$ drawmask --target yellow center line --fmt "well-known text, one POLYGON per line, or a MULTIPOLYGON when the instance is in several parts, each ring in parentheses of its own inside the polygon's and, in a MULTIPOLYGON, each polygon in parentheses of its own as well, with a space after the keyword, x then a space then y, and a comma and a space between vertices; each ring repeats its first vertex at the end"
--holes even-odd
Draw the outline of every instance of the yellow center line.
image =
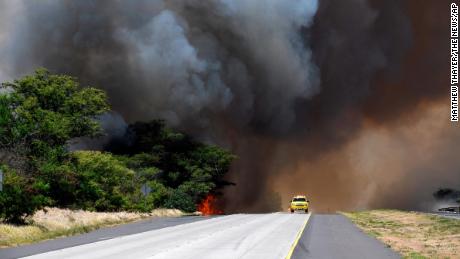
POLYGON ((294 242, 292 245, 290 250, 287 256, 286 255, 286 259, 291 259, 291 258, 296 247, 301 237, 303 232, 304 232, 305 227, 306 227, 309 220, 311 216, 311 214, 309 214, 303 225, 301 229, 298 233, 294 242))

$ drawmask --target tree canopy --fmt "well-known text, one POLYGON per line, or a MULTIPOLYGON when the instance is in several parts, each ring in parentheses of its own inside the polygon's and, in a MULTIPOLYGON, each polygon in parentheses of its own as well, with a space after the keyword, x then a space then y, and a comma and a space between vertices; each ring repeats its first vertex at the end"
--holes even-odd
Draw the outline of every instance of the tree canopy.
POLYGON ((138 122, 130 125, 126 138, 131 140, 128 144, 110 147, 105 151, 82 151, 70 152, 68 146, 69 142, 83 137, 95 138, 104 133, 97 118, 110 110, 105 91, 91 87, 81 87, 75 77, 53 74, 45 69, 38 69, 35 73, 11 82, 2 83, 0 94, 0 165, 5 173, 4 191, 0 193, 0 218, 12 222, 19 222, 42 206, 57 206, 102 211, 114 211, 125 210, 148 211, 158 207, 178 208, 187 211, 194 211, 198 203, 209 193, 216 192, 225 185, 223 178, 235 156, 219 147, 197 142, 187 135, 168 128, 163 120, 153 120, 149 122, 138 122))
POLYGON ((13 160, 8 163, 29 162, 34 162, 43 158, 60 159, 67 142, 72 139, 82 137, 93 137, 101 133, 101 128, 96 118, 110 109, 105 92, 96 88, 88 87, 82 88, 74 77, 63 75, 54 75, 45 69, 39 69, 32 75, 26 76, 13 82, 8 82, 1 84, 5 94, 0 95, 0 146, 5 157, 13 160), (23 161, 28 158, 33 158, 35 161, 23 161))

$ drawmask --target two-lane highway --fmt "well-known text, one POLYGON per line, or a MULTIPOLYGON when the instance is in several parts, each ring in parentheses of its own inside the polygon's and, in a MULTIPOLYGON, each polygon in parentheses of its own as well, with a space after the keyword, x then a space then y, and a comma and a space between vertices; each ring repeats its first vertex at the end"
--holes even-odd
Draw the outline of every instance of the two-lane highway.
POLYGON ((130 258, 134 259, 143 258, 185 259, 190 258, 223 258, 278 259, 291 258, 295 259, 308 258, 320 259, 349 258, 400 258, 399 255, 375 239, 364 234, 345 217, 335 214, 321 215, 278 213, 271 214, 240 214, 208 218, 179 218, 175 220, 157 219, 146 222, 129 224, 111 229, 103 235, 91 233, 72 238, 50 241, 42 244, 4 250, 0 249, 0 258, 15 258, 31 254, 30 258, 57 258, 89 259, 98 258, 130 258), (40 247, 41 251, 30 253, 30 247, 40 247), (77 243, 70 246, 66 240, 78 239, 77 243), (43 250, 50 244, 51 249, 43 250), (109 233, 109 239, 103 238, 109 233))

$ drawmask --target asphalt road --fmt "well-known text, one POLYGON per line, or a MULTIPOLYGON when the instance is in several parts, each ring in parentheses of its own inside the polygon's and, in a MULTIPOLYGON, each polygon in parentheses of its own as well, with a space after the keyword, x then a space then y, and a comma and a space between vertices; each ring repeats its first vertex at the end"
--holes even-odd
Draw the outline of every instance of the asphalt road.
POLYGON ((460 213, 449 213, 441 212, 437 212, 432 214, 448 218, 456 219, 460 220, 460 213))
POLYGON ((294 251, 292 258, 299 259, 333 259, 337 258, 344 259, 370 258, 373 259, 396 258, 401 258, 399 254, 388 248, 382 243, 376 239, 365 234, 360 230, 345 217, 341 215, 334 214, 322 215, 315 214, 310 219, 294 251))
POLYGON ((290 255, 294 258, 400 258, 397 254, 378 241, 364 234, 345 218, 339 215, 322 215, 275 213, 273 214, 241 214, 217 217, 203 220, 203 217, 170 219, 158 219, 147 222, 137 223, 102 231, 108 231, 103 234, 89 234, 47 242, 40 244, 42 250, 29 246, 4 250, 0 250, 0 258, 15 258, 32 254, 29 258, 82 258, 86 259, 99 258, 220 258, 257 258, 272 259, 285 258, 290 255))

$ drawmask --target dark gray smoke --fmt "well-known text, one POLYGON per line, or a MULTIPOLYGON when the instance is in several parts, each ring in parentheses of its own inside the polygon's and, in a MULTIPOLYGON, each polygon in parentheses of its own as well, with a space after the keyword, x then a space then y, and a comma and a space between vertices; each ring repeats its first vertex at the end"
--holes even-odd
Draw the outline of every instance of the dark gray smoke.
POLYGON ((316 166, 325 156, 346 157, 342 148, 369 128, 369 123, 392 129, 399 119, 422 103, 426 106, 436 104, 447 91, 440 87, 446 82, 441 75, 448 70, 448 51, 439 35, 448 31, 448 5, 441 1, 420 3, 413 0, 190 0, 135 0, 131 1, 87 0, 73 1, 69 0, 15 1, 0 0, 0 81, 7 80, 30 72, 38 66, 44 66, 56 72, 78 76, 83 83, 107 89, 113 108, 129 122, 163 117, 171 125, 192 134, 197 138, 232 149, 240 156, 228 178, 238 184, 226 193, 227 210, 259 211, 276 209, 274 190, 279 190, 283 200, 293 193, 278 184, 283 178, 296 179, 300 192, 309 192, 328 201, 340 200, 340 204, 350 204, 382 174, 364 180, 342 161, 331 167, 316 166), (322 188, 311 187, 310 182, 322 188))
POLYGON ((293 103, 298 98, 309 98, 318 91, 319 77, 316 66, 311 63, 311 52, 299 33, 301 29, 310 25, 317 8, 317 0, 304 0, 287 3, 283 1, 267 1, 262 11, 258 2, 238 0, 228 1, 164 1, 160 0, 118 1, 63 1, 49 0, 37 2, 26 1, 4 2, 1 10, 17 9, 21 17, 8 26, 2 56, 6 61, 2 66, 11 67, 13 75, 29 72, 38 65, 62 72, 71 73, 92 84, 96 84, 109 92, 113 106, 131 121, 155 117, 166 118, 172 125, 187 125, 192 121, 200 127, 208 127, 211 117, 224 112, 231 114, 234 121, 242 126, 256 120, 273 130, 281 130, 292 125, 295 120, 293 103))
POLYGON ((459 190, 449 189, 440 189, 434 193, 433 196, 434 196, 436 200, 441 201, 453 203, 460 203, 460 192, 459 190))
POLYGON ((97 119, 101 125, 102 131, 99 137, 91 138, 87 137, 74 139, 69 143, 68 149, 71 151, 80 150, 97 150, 102 151, 112 144, 121 144, 130 141, 125 137, 128 131, 128 125, 122 116, 114 112, 110 112, 97 117, 97 119))

